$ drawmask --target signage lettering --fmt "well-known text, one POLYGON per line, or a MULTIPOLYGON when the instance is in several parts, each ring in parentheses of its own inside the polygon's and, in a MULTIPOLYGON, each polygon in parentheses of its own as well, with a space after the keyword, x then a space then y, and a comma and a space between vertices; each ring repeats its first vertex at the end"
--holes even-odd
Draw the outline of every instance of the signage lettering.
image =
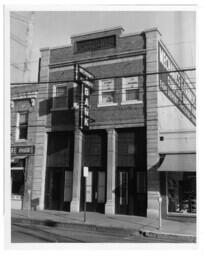
POLYGON ((188 78, 183 72, 179 71, 179 67, 175 63, 173 59, 159 42, 159 73, 160 71, 159 78, 159 88, 180 111, 195 125, 196 123, 196 97, 194 92, 192 89, 192 84, 188 78), (176 69, 179 72, 175 72, 176 69))
POLYGON ((11 149, 11 154, 14 155, 29 155, 34 154, 34 146, 12 146, 11 149))
POLYGON ((74 69, 74 77, 75 81, 78 85, 80 89, 80 99, 79 118, 79 128, 82 129, 88 129, 89 127, 89 123, 90 117, 89 117, 90 97, 90 91, 93 87, 93 82, 94 76, 88 71, 82 67, 78 64, 75 64, 74 69))

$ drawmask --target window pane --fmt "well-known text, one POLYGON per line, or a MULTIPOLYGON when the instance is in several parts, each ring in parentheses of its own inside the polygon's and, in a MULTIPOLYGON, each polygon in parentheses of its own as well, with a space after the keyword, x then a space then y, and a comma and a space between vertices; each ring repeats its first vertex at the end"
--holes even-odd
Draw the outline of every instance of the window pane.
POLYGON ((20 122, 19 120, 20 124, 27 124, 28 122, 28 114, 26 113, 20 113, 20 122))
POLYGON ((56 87, 56 96, 66 96, 66 93, 67 89, 64 85, 64 87, 56 87))
POLYGON ((168 180, 167 184, 168 188, 168 211, 171 212, 182 213, 186 214, 191 213, 196 213, 196 177, 195 173, 169 173, 168 176, 168 180))
POLYGON ((70 171, 65 171, 64 189, 64 202, 70 202, 72 199, 72 189, 73 179, 72 174, 74 174, 70 171))
POLYGON ((126 172, 120 172, 120 205, 127 205, 128 203, 128 173, 126 172))
POLYGON ((138 77, 130 77, 128 78, 124 78, 124 88, 129 89, 134 89, 132 88, 137 89, 138 89, 138 77))
POLYGON ((104 203, 105 201, 105 172, 99 172, 98 175, 98 203, 104 203))
POLYGON ((127 102, 129 100, 138 100, 139 98, 139 90, 137 89, 128 89, 130 90, 126 90, 126 98, 127 102))
POLYGON ((60 87, 56 87, 56 94, 54 100, 54 108, 62 108, 67 107, 68 97, 67 92, 67 88, 66 86, 62 86, 60 87))
POLYGON ((102 95, 102 103, 106 103, 115 102, 115 92, 113 91, 109 92, 103 92, 102 95))
POLYGON ((137 172, 137 192, 140 193, 145 193, 146 191, 146 173, 144 172, 137 172))
POLYGON ((92 202, 92 184, 93 186, 92 181, 92 172, 88 172, 88 175, 86 185, 86 202, 92 202))
POLYGON ((112 79, 105 79, 107 80, 102 80, 102 91, 113 91, 114 89, 114 80, 112 79))
POLYGON ((27 126, 23 125, 22 124, 19 128, 19 139, 27 139, 27 126))
POLYGON ((23 195, 24 191, 24 175, 23 171, 11 170, 12 182, 12 194, 21 195, 23 195))

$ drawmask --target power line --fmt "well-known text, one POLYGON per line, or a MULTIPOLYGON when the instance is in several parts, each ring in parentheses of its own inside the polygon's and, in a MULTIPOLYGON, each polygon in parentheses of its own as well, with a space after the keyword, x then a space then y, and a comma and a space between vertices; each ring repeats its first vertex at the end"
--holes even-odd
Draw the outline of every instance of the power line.
MULTIPOLYGON (((193 67, 192 68, 176 70, 167 71, 151 72, 141 73, 131 74, 116 76, 106 76, 105 78, 103 77, 93 79, 93 81, 103 80, 108 79, 112 79, 129 77, 142 76, 153 75, 162 74, 166 74, 180 72, 194 71, 197 69, 193 67)), ((49 81, 34 82, 30 82, 24 83, 26 82, 11 83, 11 85, 16 85, 37 84, 47 84, 62 83, 77 82, 73 79, 69 80, 65 80, 49 81)), ((80 80, 82 82, 87 80, 80 80)))
MULTIPOLYGON (((43 97, 38 97, 38 99, 47 99, 44 97, 50 96, 49 98, 59 98, 57 97, 55 96, 53 97, 53 93, 51 91, 50 93, 48 92, 43 93, 41 92, 39 93, 38 91, 38 95, 42 96, 43 97)), ((125 95, 128 93, 124 92, 120 92, 122 91, 119 89, 117 89, 113 91, 115 96, 118 95, 125 95)), ((99 97, 97 96, 102 95, 102 91, 101 94, 97 93, 95 93, 95 92, 99 92, 99 90, 97 90, 95 91, 89 96, 92 97, 99 97)), ((162 90, 158 89, 160 90, 155 90, 152 92, 167 92, 169 91, 167 88, 166 90, 162 90)), ((12 97, 16 97, 14 96, 22 95, 22 93, 18 92, 20 93, 16 93, 12 95, 10 96, 12 97)), ((170 89, 170 90, 175 91, 182 91, 182 89, 170 89)), ((145 93, 143 88, 141 88, 139 93, 145 93)), ((67 95, 66 96, 58 97, 61 98, 68 98, 71 96, 67 95)), ((193 89, 191 88, 187 88, 189 89, 185 89, 188 90, 193 89)), ((154 87, 156 87, 155 85, 154 87)), ((111 90, 110 92, 112 92, 111 90)), ((12 101, 12 98, 11 99, 12 101)))

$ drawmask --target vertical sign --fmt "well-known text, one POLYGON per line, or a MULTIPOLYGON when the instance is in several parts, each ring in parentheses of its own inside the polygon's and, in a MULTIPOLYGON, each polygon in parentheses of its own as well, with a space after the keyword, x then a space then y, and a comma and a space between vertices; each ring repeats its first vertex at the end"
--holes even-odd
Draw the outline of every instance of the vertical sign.
POLYGON ((89 123, 90 117, 89 118, 90 99, 90 93, 91 89, 93 86, 93 82, 94 76, 89 72, 86 69, 82 68, 79 64, 75 64, 74 67, 74 79, 77 84, 78 84, 80 93, 79 102, 80 100, 79 107, 80 105, 79 112, 79 127, 81 130, 90 128, 89 127, 89 123))
POLYGON ((195 126, 196 122, 196 97, 192 87, 193 87, 191 82, 188 78, 184 72, 180 71, 179 68, 171 56, 160 42, 158 46, 159 62, 158 60, 159 66, 159 88, 165 95, 195 126))

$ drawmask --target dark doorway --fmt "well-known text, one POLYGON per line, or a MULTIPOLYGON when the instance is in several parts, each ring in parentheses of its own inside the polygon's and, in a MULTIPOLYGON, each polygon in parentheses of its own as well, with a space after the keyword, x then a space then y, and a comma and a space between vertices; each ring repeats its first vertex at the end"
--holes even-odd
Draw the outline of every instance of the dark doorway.
POLYGON ((131 215, 144 216, 146 215, 147 199, 146 200, 147 195, 146 190, 146 172, 138 172, 133 168, 126 168, 122 167, 124 168, 119 168, 117 169, 116 178, 116 188, 115 192, 116 196, 116 213, 121 214, 131 215))
POLYGON ((45 195, 45 207, 46 209, 55 210, 64 210, 69 211, 70 209, 70 203, 72 196, 72 171, 65 170, 64 168, 47 168, 46 190, 45 195))
POLYGON ((70 211, 70 203, 72 199, 72 193, 73 171, 73 134, 68 132, 52 132, 48 134, 47 160, 46 176, 45 199, 45 208, 52 210, 63 210, 70 211))
MULTIPOLYGON (((87 211, 91 211, 104 213, 105 209, 106 193, 106 172, 99 168, 95 168, 91 167, 89 170, 88 176, 86 179, 86 207, 87 211)), ((85 187, 84 176, 83 178, 83 183, 82 181, 83 187, 83 191, 85 191, 85 187)), ((82 193, 83 197, 83 202, 82 204, 84 209, 84 193, 82 193)))

